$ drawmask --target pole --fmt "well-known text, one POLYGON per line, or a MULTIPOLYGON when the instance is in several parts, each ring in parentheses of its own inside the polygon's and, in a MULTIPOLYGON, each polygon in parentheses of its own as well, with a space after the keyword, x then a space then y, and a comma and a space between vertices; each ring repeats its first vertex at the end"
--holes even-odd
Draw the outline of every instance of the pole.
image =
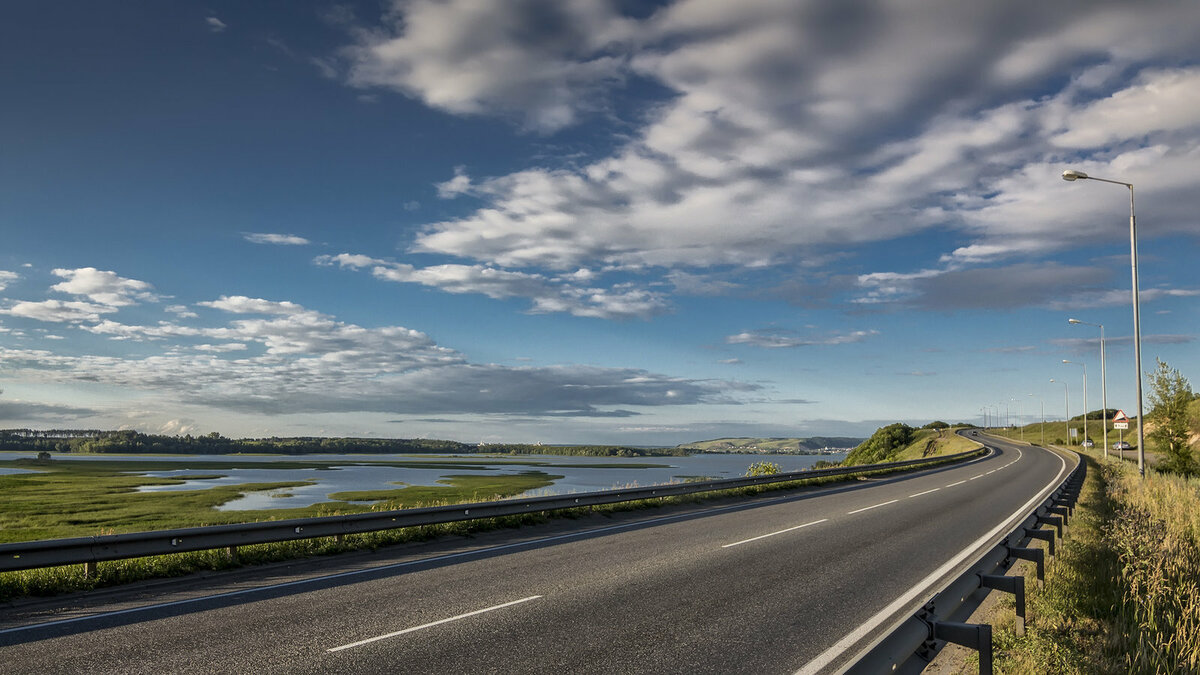
POLYGON ((1101 323, 1100 327, 1101 335, 1101 340, 1100 344, 1101 348, 1102 384, 1102 400, 1103 412, 1102 416, 1103 430, 1103 442, 1104 446, 1103 455, 1106 460, 1108 457, 1108 448, 1107 433, 1109 424, 1108 419, 1106 373, 1105 346, 1104 327, 1101 323))
POLYGON ((1136 233, 1136 220, 1134 208, 1134 193, 1132 184, 1127 184, 1130 197, 1130 226, 1132 293, 1134 320, 1134 334, 1136 389, 1138 421, 1138 468, 1140 477, 1145 478, 1144 418, 1143 407, 1140 319, 1137 242, 1136 233))

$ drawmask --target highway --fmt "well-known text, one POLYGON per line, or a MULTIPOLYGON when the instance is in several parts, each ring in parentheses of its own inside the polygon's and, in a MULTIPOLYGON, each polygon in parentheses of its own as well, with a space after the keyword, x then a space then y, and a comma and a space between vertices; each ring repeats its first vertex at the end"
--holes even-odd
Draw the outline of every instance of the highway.
POLYGON ((912 612, 939 578, 952 577, 974 548, 994 545, 1010 520, 1064 478, 1071 463, 1045 450, 988 437, 993 454, 967 463, 903 475, 741 500, 592 517, 384 551, 174 582, 25 608, 0 620, 0 661, 5 672, 177 672, 632 673, 833 673, 895 619, 912 612))

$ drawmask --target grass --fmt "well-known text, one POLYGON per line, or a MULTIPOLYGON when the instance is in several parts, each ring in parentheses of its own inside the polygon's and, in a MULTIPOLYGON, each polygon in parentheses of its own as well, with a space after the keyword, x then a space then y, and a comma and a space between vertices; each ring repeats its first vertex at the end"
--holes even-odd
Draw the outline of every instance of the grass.
POLYGON ((1012 631, 1011 611, 1001 611, 995 630, 998 673, 1141 673, 1200 672, 1200 480, 1190 480, 1149 470, 1144 481, 1129 466, 1112 459, 1105 461, 1094 451, 1086 455, 1090 470, 1070 531, 1070 537, 1042 591, 1030 590, 1027 635, 1018 639, 1012 631))
MULTIPOLYGON (((111 586, 143 579, 179 576, 203 570, 218 570, 241 566, 356 550, 368 550, 389 545, 457 534, 462 535, 504 527, 516 527, 546 521, 550 516, 576 518, 595 512, 607 513, 703 502, 715 499, 750 496, 764 493, 859 479, 864 477, 892 473, 894 468, 840 476, 812 478, 760 486, 618 503, 603 506, 472 520, 351 535, 339 539, 328 537, 239 547, 236 560, 222 550, 214 550, 102 562, 97 565, 95 574, 85 577, 83 564, 0 573, 0 601, 26 596, 39 596, 111 586)), ((381 510, 379 506, 369 507, 349 505, 343 512, 381 510)), ((76 486, 93 489, 102 495, 116 486, 90 488, 76 479, 76 486)), ((537 477, 521 474, 502 478, 531 481, 537 477)), ((94 475, 102 482, 117 480, 98 471, 94 475)), ((478 489, 480 484, 460 484, 459 489, 478 489)), ((0 518, 6 517, 7 510, 0 501, 0 518)), ((281 511, 289 514, 308 509, 290 509, 281 511)), ((158 493, 153 496, 188 494, 184 493, 158 493)), ((479 501, 477 492, 472 492, 472 501, 479 501)), ((8 493, 0 483, 0 496, 8 493)))
POLYGON ((390 490, 338 493, 333 500, 305 507, 262 511, 220 511, 215 508, 250 491, 282 491, 311 483, 304 480, 216 486, 193 490, 138 492, 140 486, 182 484, 184 479, 144 476, 140 472, 195 468, 330 468, 326 465, 303 462, 255 463, 198 463, 119 461, 79 461, 57 460, 44 463, 30 461, 9 463, 40 470, 36 473, 0 475, 0 543, 60 538, 360 512, 371 510, 371 505, 350 503, 344 500, 386 500, 382 507, 390 509, 484 500, 510 496, 551 484, 559 477, 536 470, 502 475, 481 473, 447 476, 436 486, 412 486, 390 490))
POLYGON ((958 435, 949 429, 940 430, 922 429, 916 432, 913 442, 903 448, 893 457, 888 461, 901 461, 946 455, 969 451, 980 446, 976 442, 958 435))

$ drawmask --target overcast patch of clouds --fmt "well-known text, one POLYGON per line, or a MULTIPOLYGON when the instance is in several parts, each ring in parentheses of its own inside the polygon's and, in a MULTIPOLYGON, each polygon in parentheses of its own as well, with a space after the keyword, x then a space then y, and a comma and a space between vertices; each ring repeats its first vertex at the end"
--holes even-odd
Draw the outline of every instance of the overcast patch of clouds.
POLYGON ((296 235, 271 233, 243 233, 244 238, 251 243, 262 244, 287 245, 307 245, 311 243, 308 239, 296 235))
MULTIPOLYGON (((502 176, 475 176, 463 167, 438 187, 441 198, 468 195, 484 202, 474 213, 426 224, 410 250, 449 255, 519 272, 617 268, 657 271, 682 282, 674 292, 707 294, 721 289, 687 284, 688 275, 713 267, 769 268, 828 259, 829 252, 945 226, 960 231, 968 241, 939 254, 946 273, 1016 257, 1041 258, 1085 241, 1123 239, 1119 192, 1103 199, 1100 186, 1066 185, 1058 175, 1067 166, 1144 185, 1164 224, 1155 234, 1194 232, 1200 125, 1196 110, 1200 54, 1200 4, 1105 4, 1081 12, 1067 5, 922 2, 899 5, 749 1, 727 6, 699 0, 672 2, 644 18, 622 16, 603 0, 523 3, 516 12, 505 2, 395 2, 379 26, 359 29, 346 57, 352 86, 393 88, 452 114, 517 116, 525 127, 550 132, 580 121, 630 76, 650 79, 670 92, 645 112, 609 155, 578 165, 531 167, 502 176), (1074 65, 1074 76, 1064 84, 1058 75, 1074 65)), ((900 302, 931 305, 905 293, 939 289, 938 276, 900 284, 900 294, 859 295, 860 304, 900 302)), ((1019 306, 1023 298, 981 294, 982 307, 1019 306)), ((960 294, 942 307, 971 307, 971 297, 960 294)))
POLYGON ((88 408, 0 398, 0 419, 11 420, 33 420, 53 423, 92 416, 97 412, 88 408))

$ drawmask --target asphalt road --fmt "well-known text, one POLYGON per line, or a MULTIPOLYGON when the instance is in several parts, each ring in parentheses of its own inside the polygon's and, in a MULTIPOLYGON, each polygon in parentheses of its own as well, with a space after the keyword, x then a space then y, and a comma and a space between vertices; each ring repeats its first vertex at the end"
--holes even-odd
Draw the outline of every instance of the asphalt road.
POLYGON ((144 587, 108 594, 12 611, 0 623, 0 670, 14 673, 153 672, 642 673, 782 673, 834 671, 892 621, 917 607, 940 578, 952 577, 974 547, 991 547, 1007 529, 1004 523, 1066 475, 1069 463, 1045 450, 989 438, 994 454, 969 463, 894 477, 750 500, 584 519, 366 555, 144 587))

